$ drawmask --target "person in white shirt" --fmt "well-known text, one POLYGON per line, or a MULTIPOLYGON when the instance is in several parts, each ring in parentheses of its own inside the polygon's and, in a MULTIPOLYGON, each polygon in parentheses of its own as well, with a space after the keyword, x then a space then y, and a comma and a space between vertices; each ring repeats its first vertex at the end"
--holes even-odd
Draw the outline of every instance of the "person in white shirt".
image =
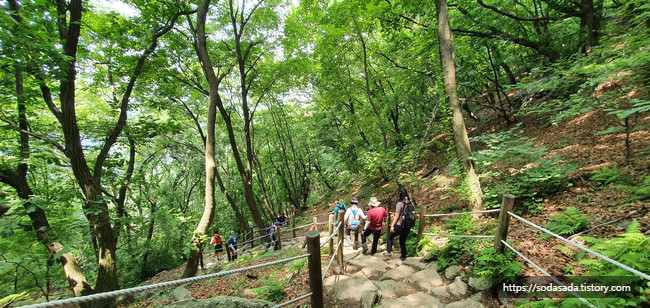
POLYGON ((365 221, 366 217, 362 209, 357 207, 358 199, 355 197, 350 200, 351 205, 346 211, 344 218, 345 223, 346 227, 346 237, 348 245, 346 246, 353 246, 351 239, 351 232, 354 232, 355 238, 354 243, 358 243, 358 238, 360 226, 360 220, 363 218, 365 221))

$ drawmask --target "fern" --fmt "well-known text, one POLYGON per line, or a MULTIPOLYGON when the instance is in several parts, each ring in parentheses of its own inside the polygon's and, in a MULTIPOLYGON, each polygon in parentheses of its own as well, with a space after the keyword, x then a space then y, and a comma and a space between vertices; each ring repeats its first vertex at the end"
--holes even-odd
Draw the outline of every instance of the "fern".
MULTIPOLYGON (((577 209, 573 207, 567 207, 565 210, 565 214, 560 214, 554 215, 548 218, 548 222, 543 226, 552 232, 556 233, 560 235, 571 235, 583 230, 587 228, 589 224, 589 220, 586 215, 577 209)), ((544 233, 539 239, 546 239, 550 238, 550 235, 544 233)))

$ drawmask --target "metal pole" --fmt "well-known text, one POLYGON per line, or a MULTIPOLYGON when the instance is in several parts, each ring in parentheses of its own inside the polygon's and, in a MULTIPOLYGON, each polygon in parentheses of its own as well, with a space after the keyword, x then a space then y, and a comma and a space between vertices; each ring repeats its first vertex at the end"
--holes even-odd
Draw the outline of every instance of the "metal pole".
POLYGON ((504 194, 503 196, 501 210, 499 215, 499 219, 498 223, 497 230, 495 237, 495 249, 499 252, 503 252, 505 247, 501 241, 507 239, 507 235, 509 224, 510 217, 508 213, 510 210, 511 212, 514 205, 515 196, 509 194, 504 194))
POLYGON ((318 308, 323 308, 323 290, 321 276, 321 265, 320 242, 320 232, 313 230, 307 232, 306 239, 308 246, 309 258, 308 256, 309 277, 310 291, 312 292, 311 301, 311 307, 318 308))

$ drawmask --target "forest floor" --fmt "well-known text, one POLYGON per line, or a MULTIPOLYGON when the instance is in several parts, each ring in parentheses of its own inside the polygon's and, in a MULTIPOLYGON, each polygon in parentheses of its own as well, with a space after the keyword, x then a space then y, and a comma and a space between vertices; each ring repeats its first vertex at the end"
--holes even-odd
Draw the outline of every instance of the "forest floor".
MULTIPOLYGON (((566 159, 577 162, 580 167, 568 177, 573 185, 568 189, 549 196, 542 203, 543 209, 536 213, 524 213, 525 218, 538 225, 545 225, 549 216, 560 213, 568 206, 577 208, 590 218, 589 227, 579 235, 601 238, 611 238, 623 233, 632 220, 639 220, 642 233, 650 236, 650 203, 646 201, 631 202, 621 191, 612 186, 598 187, 590 180, 592 172, 615 164, 629 175, 650 175, 650 162, 647 158, 650 147, 650 130, 632 133, 630 137, 631 160, 625 163, 625 134, 599 135, 595 133, 620 124, 614 116, 608 115, 602 108, 582 115, 558 126, 545 126, 543 120, 532 117, 519 118, 526 136, 536 139, 532 142, 548 147, 550 155, 559 154, 566 159)), ((292 281, 284 287, 284 299, 297 297, 308 292, 307 272, 283 270, 277 272, 276 266, 250 271, 249 277, 243 276, 218 278, 192 284, 187 287, 195 298, 207 298, 219 295, 247 296, 256 297, 243 291, 268 284, 268 279, 261 278, 274 274, 273 279, 292 281)), ((518 221, 512 220, 508 238, 535 263, 543 265, 550 274, 563 275, 568 264, 573 265, 573 274, 580 275, 582 270, 573 257, 555 248, 562 243, 557 239, 538 240, 541 233, 518 221)), ((445 175, 444 167, 435 158, 444 153, 433 153, 432 157, 419 171, 423 175, 434 167, 441 169, 435 188, 412 189, 409 193, 419 206, 427 207, 427 213, 439 213, 456 204, 456 211, 460 211, 465 203, 446 190, 454 181, 445 175)), ((398 200, 395 192, 397 187, 396 183, 358 183, 357 187, 341 192, 339 198, 347 204, 350 198, 355 196, 361 200, 361 205, 373 195, 392 211, 398 200), (383 189, 368 189, 372 185, 383 189)), ((468 127, 470 137, 507 129, 502 123, 490 126, 468 127)), ((160 274, 146 284, 178 279, 182 275, 183 266, 160 274)), ((331 211, 330 200, 323 200, 320 204, 309 208, 303 216, 310 216, 331 211)), ((543 275, 520 259, 524 265, 521 276, 538 276, 543 275)), ((151 301, 143 300, 137 303, 131 303, 128 307, 151 307, 151 301)), ((427 228, 435 226, 443 228, 443 220, 428 220, 427 228)), ((236 265, 240 267, 258 264, 267 260, 254 260, 236 265)), ((499 307, 497 301, 483 300, 485 307, 499 307)), ((637 120, 648 125, 650 115, 637 120)), ((281 258, 281 254, 273 254, 272 259, 281 258)), ((307 305, 309 300, 303 300, 298 304, 307 305)), ((323 262, 329 262, 324 255, 323 262)), ((579 242, 578 238, 572 239, 579 242)))

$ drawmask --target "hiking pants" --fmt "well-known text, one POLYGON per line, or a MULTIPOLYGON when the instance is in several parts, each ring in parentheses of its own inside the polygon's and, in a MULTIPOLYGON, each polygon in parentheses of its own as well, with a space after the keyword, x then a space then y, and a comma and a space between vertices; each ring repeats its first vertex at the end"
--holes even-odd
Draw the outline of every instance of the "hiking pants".
POLYGON ((394 237, 399 236, 399 241, 401 253, 401 258, 407 258, 406 245, 406 241, 411 229, 412 228, 404 228, 400 225, 395 225, 394 230, 396 231, 390 233, 387 240, 387 252, 392 252, 392 246, 394 237))
POLYGON ((346 232, 347 235, 350 236, 352 231, 353 233, 354 231, 354 242, 357 242, 358 240, 359 232, 359 228, 355 229, 352 229, 352 228, 348 226, 346 232))
POLYGON ((267 236, 267 243, 265 249, 266 250, 268 250, 271 245, 272 242, 275 241, 274 244, 274 251, 279 249, 279 242, 278 242, 276 234, 273 234, 271 238, 271 236, 267 236))
POLYGON ((361 234, 362 243, 362 247, 367 250, 366 238, 371 234, 373 234, 373 240, 371 252, 371 255, 376 253, 377 252, 377 248, 380 236, 381 236, 381 229, 377 230, 365 229, 361 234))

